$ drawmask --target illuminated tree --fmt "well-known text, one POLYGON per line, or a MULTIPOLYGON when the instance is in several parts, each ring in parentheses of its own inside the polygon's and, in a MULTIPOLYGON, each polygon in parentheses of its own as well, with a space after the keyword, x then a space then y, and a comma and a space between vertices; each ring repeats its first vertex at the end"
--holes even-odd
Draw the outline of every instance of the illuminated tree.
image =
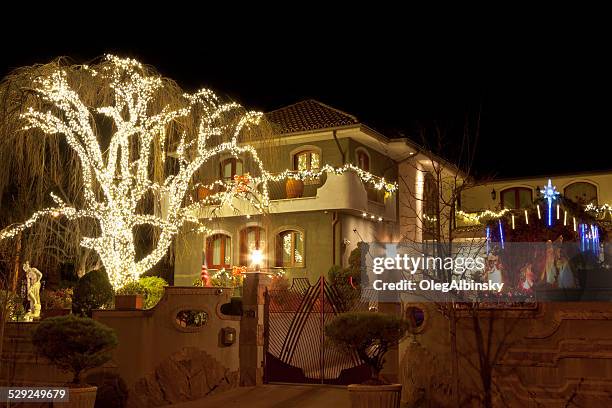
POLYGON ((181 229, 185 227, 201 231, 205 229, 195 211, 201 206, 231 204, 235 198, 246 199, 259 211, 268 203, 266 172, 254 148, 242 143, 259 123, 261 115, 255 112, 247 112, 235 103, 221 101, 212 91, 204 89, 192 94, 183 94, 171 104, 160 106, 159 99, 165 88, 173 85, 135 60, 109 56, 97 66, 66 69, 59 67, 51 73, 34 81, 36 94, 41 98, 37 108, 31 106, 21 116, 27 129, 39 129, 47 135, 61 135, 78 158, 79 166, 65 171, 79 171, 82 179, 81 197, 70 200, 81 204, 72 205, 55 193, 51 193, 54 205, 36 212, 24 223, 11 225, 0 232, 0 240, 13 237, 43 219, 64 217, 71 221, 89 220, 93 222, 96 235, 82 237, 80 245, 97 253, 115 288, 138 278, 160 261, 181 229), (212 160, 221 154, 250 156, 260 177, 216 181, 208 187, 216 188, 217 193, 200 202, 190 202, 189 195, 198 176, 212 160), (156 230, 156 243, 150 252, 141 257, 137 256, 136 231, 144 226, 156 230), (83 81, 88 81, 90 93, 104 94, 111 104, 91 106, 91 98, 81 96, 83 81))

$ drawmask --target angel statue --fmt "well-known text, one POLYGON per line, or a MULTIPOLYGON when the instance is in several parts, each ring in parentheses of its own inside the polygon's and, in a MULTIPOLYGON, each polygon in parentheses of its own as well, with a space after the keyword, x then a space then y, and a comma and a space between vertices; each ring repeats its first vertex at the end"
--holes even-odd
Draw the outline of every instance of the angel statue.
POLYGON ((28 260, 23 264, 23 268, 26 273, 27 293, 29 304, 29 309, 24 318, 25 321, 31 321, 35 318, 39 318, 41 310, 40 295, 42 273, 36 268, 30 267, 28 260))

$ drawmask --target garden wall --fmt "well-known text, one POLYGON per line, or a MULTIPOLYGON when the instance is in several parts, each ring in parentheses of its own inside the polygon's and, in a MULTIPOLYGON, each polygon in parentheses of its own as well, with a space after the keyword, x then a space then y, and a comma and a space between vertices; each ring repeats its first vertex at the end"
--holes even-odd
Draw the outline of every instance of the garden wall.
MULTIPOLYGON (((93 318, 116 330, 119 343, 113 354, 113 359, 100 370, 118 374, 125 382, 128 388, 130 407, 150 407, 197 399, 239 385, 239 353, 240 317, 221 313, 222 305, 229 303, 233 290, 225 288, 179 287, 166 287, 164 295, 158 304, 151 310, 95 310, 93 318), (234 344, 228 344, 229 337, 223 338, 224 331, 233 332, 234 344), (205 323, 201 314, 185 313, 180 311, 203 311, 207 316, 205 323), (199 326, 188 323, 199 323, 203 323, 199 326)), ((30 339, 31 334, 39 323, 7 323, 0 375, 0 385, 41 385, 62 384, 70 381, 70 376, 58 370, 44 359, 35 355, 30 339)))
POLYGON ((223 314, 220 307, 230 302, 232 289, 191 287, 167 287, 163 297, 154 309, 139 311, 100 310, 94 312, 93 318, 111 327, 117 332, 119 345, 115 351, 113 361, 118 372, 127 384, 130 395, 130 406, 148 407, 201 398, 208 394, 239 385, 239 360, 238 339, 240 327, 240 317, 223 314), (189 317, 185 311, 204 311, 208 317, 202 326, 185 324, 185 320, 198 324, 199 317, 189 317), (234 331, 234 343, 230 345, 223 342, 224 330, 234 331))
MULTIPOLYGON (((481 310, 478 315, 485 347, 479 349, 475 334, 476 323, 471 311, 458 311, 457 338, 460 406, 481 406, 483 391, 481 377, 483 362, 492 368, 491 388, 494 406, 513 407, 612 406, 612 304, 608 302, 546 302, 523 307, 481 310)), ((399 350, 399 378, 403 385, 403 401, 425 407, 455 406, 452 396, 453 385, 449 322, 434 303, 406 304, 404 310, 408 314, 415 305, 425 312, 425 319, 412 335, 403 341, 399 350)))

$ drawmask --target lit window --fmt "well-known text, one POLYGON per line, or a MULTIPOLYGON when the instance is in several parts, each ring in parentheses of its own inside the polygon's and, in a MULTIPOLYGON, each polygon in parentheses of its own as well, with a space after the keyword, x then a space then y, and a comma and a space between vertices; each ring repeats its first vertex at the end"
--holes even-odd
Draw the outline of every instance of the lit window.
POLYGON ((276 238, 276 267, 297 267, 304 266, 304 242, 302 232, 291 230, 287 230, 278 234, 276 238))
POLYGON ((564 196, 570 199, 575 202, 583 205, 590 204, 597 204, 598 200, 597 191, 597 187, 591 183, 585 182, 575 182, 565 187, 564 192, 564 196))
POLYGON ((302 171, 309 170, 315 170, 320 168, 320 156, 318 152, 308 150, 297 153, 294 157, 294 170, 302 171))
POLYGON ((243 164, 242 160, 234 158, 224 160, 221 164, 221 178, 226 181, 230 181, 234 179, 234 176, 243 174, 243 164))
POLYGON ((253 250, 264 251, 264 232, 263 228, 255 226, 251 226, 246 228, 241 231, 240 238, 240 266, 250 266, 250 256, 253 250))
POLYGON ((515 188, 510 188, 502 191, 500 195, 502 208, 509 209, 519 209, 530 208, 533 203, 532 190, 528 188, 517 187, 515 188))
POLYGON ((231 268, 231 239, 229 236, 222 234, 216 234, 207 238, 206 243, 206 259, 208 268, 214 269, 231 268))
POLYGON ((357 153, 357 164, 359 168, 365 171, 370 171, 370 159, 368 155, 365 151, 361 150, 360 149, 357 153))

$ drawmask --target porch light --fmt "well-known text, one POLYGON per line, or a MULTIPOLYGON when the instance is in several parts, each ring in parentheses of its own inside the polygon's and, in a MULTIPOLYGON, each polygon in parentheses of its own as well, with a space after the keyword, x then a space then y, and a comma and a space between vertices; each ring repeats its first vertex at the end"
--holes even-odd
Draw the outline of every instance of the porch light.
POLYGON ((262 251, 258 249, 253 249, 251 252, 250 257, 251 261, 251 265, 260 265, 262 262, 264 257, 262 251))
POLYGON ((493 188, 490 194, 491 194, 491 198, 492 200, 496 200, 496 197, 497 193, 495 189, 493 188))

